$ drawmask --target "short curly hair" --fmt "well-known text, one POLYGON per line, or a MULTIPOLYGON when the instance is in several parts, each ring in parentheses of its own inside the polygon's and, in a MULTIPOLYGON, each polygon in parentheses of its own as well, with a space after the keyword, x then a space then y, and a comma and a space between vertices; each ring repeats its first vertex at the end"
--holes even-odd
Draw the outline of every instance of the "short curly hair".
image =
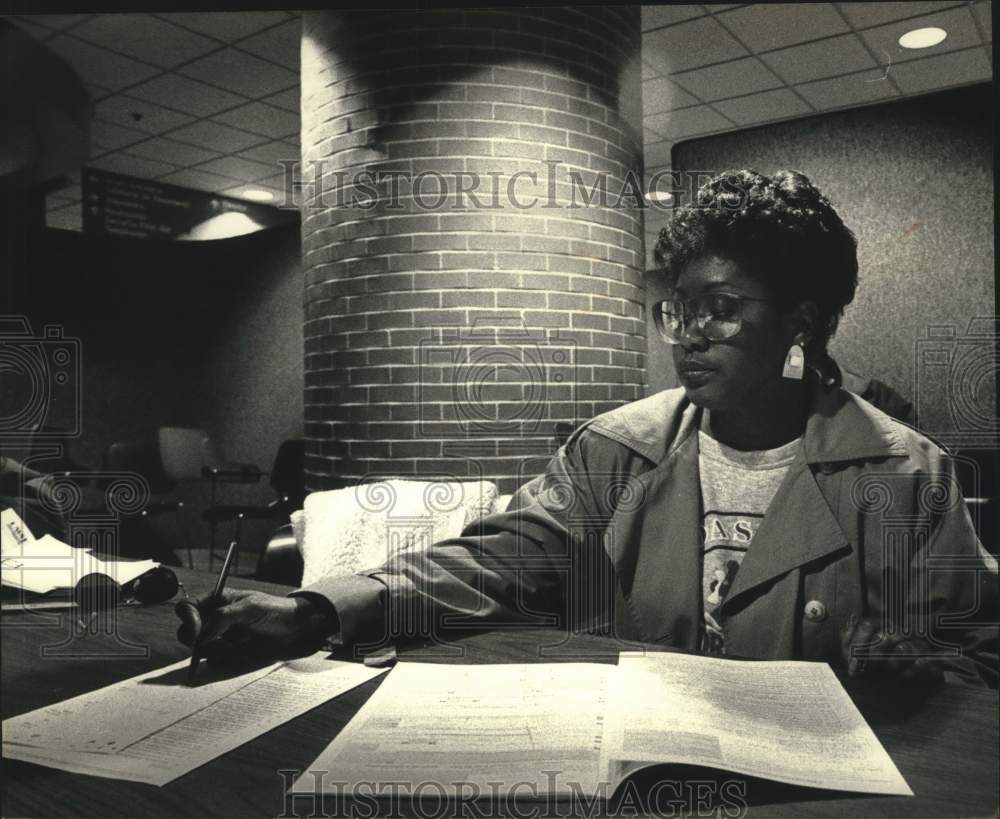
POLYGON ((761 281, 788 307, 802 300, 812 300, 818 307, 819 324, 809 346, 815 351, 824 351, 846 306, 853 300, 857 284, 857 240, 829 202, 803 173, 782 170, 770 177, 745 169, 720 173, 699 188, 695 202, 675 208, 670 223, 660 231, 653 255, 659 273, 674 281, 686 264, 710 253, 730 260, 761 281))

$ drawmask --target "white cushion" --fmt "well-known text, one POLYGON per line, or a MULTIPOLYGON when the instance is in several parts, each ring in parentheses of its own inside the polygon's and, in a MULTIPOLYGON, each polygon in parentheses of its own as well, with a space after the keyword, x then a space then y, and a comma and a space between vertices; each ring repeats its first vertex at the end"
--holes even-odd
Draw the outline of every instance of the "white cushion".
POLYGON ((459 535, 466 525, 495 510, 499 493, 496 485, 490 482, 455 482, 390 480, 337 490, 312 493, 306 497, 301 516, 292 515, 292 523, 304 561, 302 585, 307 586, 324 577, 342 576, 379 567, 393 555, 406 549, 425 549, 435 542, 459 535))

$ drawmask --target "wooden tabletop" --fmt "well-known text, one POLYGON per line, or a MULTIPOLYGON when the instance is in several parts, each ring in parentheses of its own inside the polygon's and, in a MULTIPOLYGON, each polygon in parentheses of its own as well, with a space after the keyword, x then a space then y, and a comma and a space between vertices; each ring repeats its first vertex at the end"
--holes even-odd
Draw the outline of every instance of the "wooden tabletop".
MULTIPOLYGON (((771 817, 965 817, 998 815, 998 691, 951 685, 930 690, 847 680, 844 685, 917 796, 911 798, 861 796, 796 787, 697 768, 662 766, 636 774, 631 792, 650 815, 739 815, 743 813, 727 795, 735 782, 751 815, 771 817), (642 799, 666 780, 677 784, 659 791, 666 802, 652 805, 642 799)), ((3 760, 2 809, 3 816, 71 817, 348 816, 349 803, 284 796, 293 770, 305 770, 380 684, 379 677, 160 788, 142 784, 74 774, 17 761, 3 760)), ((49 614, 47 618, 5 613, 0 624, 2 716, 6 718, 92 690, 184 658, 188 653, 175 637, 177 623, 170 603, 143 608, 118 609, 117 638, 100 631, 70 640, 72 621, 49 614)), ((492 631, 458 640, 459 651, 417 645, 401 651, 401 658, 432 662, 616 661, 618 646, 605 638, 544 630, 492 631)), ((569 807, 533 804, 499 807, 500 815, 568 816, 569 807)), ((388 801, 381 803, 382 814, 451 816, 457 806, 426 804, 421 812, 388 801)), ((211 575, 181 570, 177 572, 192 596, 210 592, 215 579, 211 575)), ((286 588, 233 577, 230 586, 285 593, 286 588)), ((631 806, 611 800, 604 814, 630 815, 631 806)))

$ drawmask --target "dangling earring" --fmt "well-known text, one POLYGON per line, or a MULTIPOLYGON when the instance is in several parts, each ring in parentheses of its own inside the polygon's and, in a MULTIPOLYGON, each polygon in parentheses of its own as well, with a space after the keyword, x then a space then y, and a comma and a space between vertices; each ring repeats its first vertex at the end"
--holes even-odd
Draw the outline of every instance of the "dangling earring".
POLYGON ((802 346, 798 344, 793 344, 789 349, 786 358, 782 374, 784 378, 795 380, 800 380, 804 377, 805 361, 804 352, 802 346))

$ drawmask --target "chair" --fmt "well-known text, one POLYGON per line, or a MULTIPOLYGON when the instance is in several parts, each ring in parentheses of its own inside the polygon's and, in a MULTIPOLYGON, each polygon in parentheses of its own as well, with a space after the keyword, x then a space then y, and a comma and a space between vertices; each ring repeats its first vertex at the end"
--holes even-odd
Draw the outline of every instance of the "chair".
MULTIPOLYGON (((112 442, 105 454, 101 468, 110 472, 132 472, 142 476, 150 487, 150 500, 141 510, 126 517, 133 520, 140 520, 170 513, 179 515, 184 507, 184 502, 166 497, 176 487, 176 481, 169 477, 164 468, 158 437, 129 441, 112 442)), ((185 525, 185 544, 189 567, 193 567, 193 558, 191 548, 190 527, 185 525)))
POLYGON ((487 481, 448 482, 409 480, 389 480, 339 490, 311 493, 304 501, 304 508, 291 516, 291 523, 283 526, 273 534, 258 562, 257 579, 289 585, 307 584, 321 576, 344 575, 379 565, 398 551, 427 548, 435 542, 459 535, 466 525, 486 515, 506 509, 511 500, 511 495, 500 495, 495 484, 487 481))
MULTIPOLYGON (((209 567, 214 566, 217 525, 230 521, 235 525, 234 539, 240 543, 243 520, 287 520, 292 511, 301 505, 305 496, 304 473, 305 441, 300 439, 282 441, 276 455, 270 475, 270 484, 276 495, 275 499, 266 504, 220 504, 216 502, 216 481, 250 482, 253 472, 247 470, 247 465, 229 465, 205 467, 203 473, 212 480, 212 500, 210 508, 202 516, 211 525, 209 567)), ((237 552, 235 569, 239 568, 239 552, 237 552)), ((260 476, 259 469, 253 480, 258 480, 260 476)))

